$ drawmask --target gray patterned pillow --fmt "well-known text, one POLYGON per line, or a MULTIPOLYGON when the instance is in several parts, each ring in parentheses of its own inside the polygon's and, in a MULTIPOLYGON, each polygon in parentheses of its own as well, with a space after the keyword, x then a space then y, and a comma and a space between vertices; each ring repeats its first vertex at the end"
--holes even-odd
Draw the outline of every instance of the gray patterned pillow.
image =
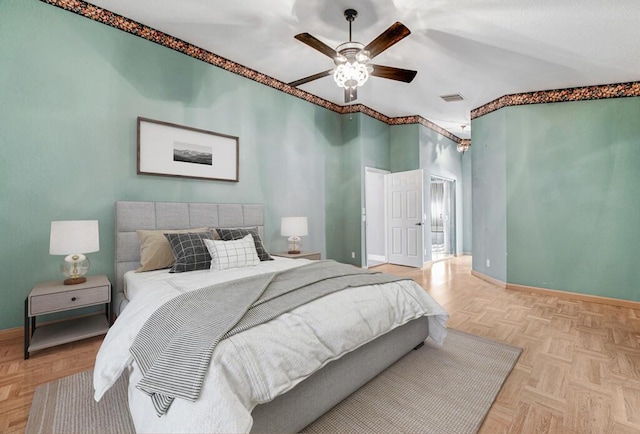
POLYGON ((216 228, 216 230, 221 239, 225 241, 230 241, 244 238, 246 235, 251 234, 253 238, 258 256, 260 261, 273 260, 273 259, 263 245, 256 226, 250 228, 216 228))
POLYGON ((209 269, 211 264, 211 257, 204 243, 203 239, 214 239, 213 233, 209 231, 196 233, 195 232, 185 233, 166 233, 165 236, 168 240, 175 259, 175 263, 168 272, 175 273, 192 271, 205 269, 209 269))

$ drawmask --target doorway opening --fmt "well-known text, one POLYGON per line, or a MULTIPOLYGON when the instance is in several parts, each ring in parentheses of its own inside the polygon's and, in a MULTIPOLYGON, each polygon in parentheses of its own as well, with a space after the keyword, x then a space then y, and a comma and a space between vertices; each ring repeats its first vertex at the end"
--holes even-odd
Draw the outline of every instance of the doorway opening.
POLYGON ((430 229, 431 233, 432 261, 438 261, 452 257, 455 253, 456 238, 455 225, 455 181, 435 176, 431 176, 430 183, 430 208, 431 214, 430 229))
POLYGON ((387 252, 386 208, 385 187, 385 178, 390 172, 386 170, 365 167, 365 262, 364 266, 368 268, 378 265, 388 263, 387 252))
POLYGON ((424 231, 426 227, 423 205, 423 170, 417 170, 393 173, 384 170, 365 167, 365 206, 363 210, 363 252, 363 267, 367 268, 386 263, 422 268, 425 254, 424 247, 424 231))

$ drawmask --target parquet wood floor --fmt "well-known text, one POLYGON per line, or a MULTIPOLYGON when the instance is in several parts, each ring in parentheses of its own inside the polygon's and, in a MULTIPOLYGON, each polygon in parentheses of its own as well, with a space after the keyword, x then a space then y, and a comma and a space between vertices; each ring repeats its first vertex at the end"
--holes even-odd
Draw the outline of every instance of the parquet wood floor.
POLYGON ((571 434, 640 433, 640 310, 565 299, 544 295, 502 289, 470 275, 471 257, 461 257, 436 263, 424 270, 389 265, 377 266, 378 270, 411 277, 427 290, 450 314, 449 327, 487 337, 521 347, 524 351, 480 429, 480 434, 517 433, 564 433, 571 434))
POLYGON ((103 339, 101 336, 42 350, 33 353, 28 360, 23 360, 23 330, 12 330, 0 332, 0 433, 24 433, 34 392, 37 386, 57 379, 93 368, 96 355, 103 339))
MULTIPOLYGON (((413 278, 451 313, 448 326, 522 347, 524 352, 504 386, 480 430, 480 434, 515 433, 565 433, 569 434, 640 433, 640 310, 558 298, 550 296, 502 289, 470 275, 471 257, 460 257, 436 263, 423 270, 387 265, 379 266, 379 270, 413 278)), ((92 368, 102 338, 98 337, 37 352, 28 360, 22 360, 22 335, 20 330, 0 331, 0 433, 23 433, 25 427, 34 390, 37 385, 92 368)))

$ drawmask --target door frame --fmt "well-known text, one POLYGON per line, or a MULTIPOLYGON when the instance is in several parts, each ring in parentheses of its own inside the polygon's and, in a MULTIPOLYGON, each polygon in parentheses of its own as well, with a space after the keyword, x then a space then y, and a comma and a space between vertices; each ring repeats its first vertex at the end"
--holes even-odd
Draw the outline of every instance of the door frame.
MULTIPOLYGON (((450 207, 451 207, 448 226, 450 231, 450 238, 449 242, 451 246, 452 253, 451 254, 452 257, 458 256, 457 243, 457 239, 458 235, 457 230, 457 180, 454 178, 448 178, 448 177, 435 174, 429 174, 429 188, 433 179, 440 180, 451 183, 450 194, 450 207), (450 218, 452 214, 454 218, 450 218)), ((433 247, 431 239, 431 235, 429 237, 431 262, 437 262, 444 259, 433 259, 433 247)), ((430 228, 431 216, 431 204, 432 198, 429 193, 429 214, 428 218, 429 226, 429 235, 431 232, 430 228)))

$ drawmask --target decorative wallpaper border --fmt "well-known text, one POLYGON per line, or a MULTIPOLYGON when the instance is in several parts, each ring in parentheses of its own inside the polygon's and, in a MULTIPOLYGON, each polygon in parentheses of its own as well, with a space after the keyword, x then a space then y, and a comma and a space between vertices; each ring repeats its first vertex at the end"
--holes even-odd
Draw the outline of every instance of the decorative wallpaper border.
MULTIPOLYGON (((398 117, 389 117, 366 106, 359 104, 341 106, 249 68, 179 39, 127 18, 81 0, 39 0, 41 1, 126 32, 182 53, 189 56, 268 86, 340 114, 355 113, 362 113, 389 125, 420 124, 448 138, 456 143, 460 143, 462 139, 419 115, 398 117)), ((471 111, 471 119, 475 119, 504 107, 521 105, 629 97, 640 97, 640 82, 623 83, 600 85, 512 94, 503 96, 471 111)))
POLYGON ((366 106, 359 104, 341 106, 300 89, 291 86, 286 83, 244 66, 177 38, 125 17, 81 0, 39 0, 45 3, 55 6, 158 44, 210 64, 286 93, 340 114, 356 113, 360 112, 389 125, 398 125, 418 123, 458 143, 462 140, 448 131, 421 116, 389 117, 366 106))
POLYGON ((610 84, 551 90, 512 94, 503 96, 492 101, 471 111, 471 119, 475 119, 482 116, 504 107, 523 105, 536 104, 603 99, 613 98, 636 97, 640 96, 640 82, 629 82, 625 83, 610 84))

